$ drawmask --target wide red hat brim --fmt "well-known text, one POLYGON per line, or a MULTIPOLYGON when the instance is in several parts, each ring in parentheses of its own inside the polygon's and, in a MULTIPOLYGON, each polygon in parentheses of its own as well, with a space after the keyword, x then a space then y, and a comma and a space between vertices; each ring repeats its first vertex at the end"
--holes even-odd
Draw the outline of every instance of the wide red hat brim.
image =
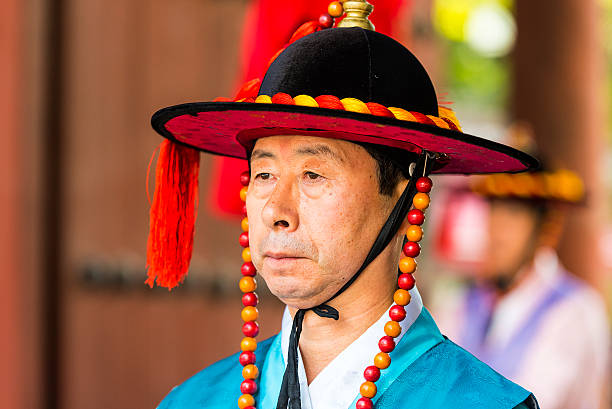
POLYGON ((444 154, 446 163, 433 173, 462 174, 508 172, 518 172, 538 168, 537 160, 522 152, 502 144, 468 134, 431 125, 360 113, 331 109, 291 105, 237 102, 198 102, 167 107, 156 112, 152 118, 152 127, 164 137, 205 152, 231 157, 246 159, 247 152, 258 138, 275 135, 308 135, 395 147, 417 153, 423 150, 444 154))

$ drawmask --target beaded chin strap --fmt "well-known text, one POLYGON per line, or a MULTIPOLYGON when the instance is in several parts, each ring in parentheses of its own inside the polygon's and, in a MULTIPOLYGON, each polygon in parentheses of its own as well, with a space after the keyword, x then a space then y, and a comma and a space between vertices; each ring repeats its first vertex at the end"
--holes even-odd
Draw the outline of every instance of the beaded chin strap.
MULTIPOLYGON (((360 268, 340 290, 324 303, 310 309, 321 317, 339 319, 339 311, 326 304, 344 291, 357 279, 360 274, 385 248, 399 229, 406 216, 410 224, 407 230, 403 250, 404 256, 399 263, 398 287, 393 296, 394 304, 389 311, 390 321, 386 323, 384 328, 385 334, 379 341, 380 352, 375 355, 372 365, 367 367, 364 372, 365 381, 360 388, 361 397, 356 404, 356 409, 369 409, 373 407, 372 399, 377 393, 375 382, 380 378, 381 370, 389 367, 391 360, 389 354, 395 347, 395 338, 401 334, 400 322, 406 318, 405 306, 410 303, 411 297, 409 291, 416 284, 413 275, 417 266, 415 259, 420 253, 420 247, 418 243, 423 237, 422 224, 425 218, 423 211, 430 205, 429 193, 432 187, 432 181, 428 176, 434 164, 434 154, 424 151, 413 168, 409 182, 392 211, 360 268)), ((257 345, 255 338, 259 332, 257 304, 258 300, 255 290, 257 286, 255 278, 256 270, 252 263, 248 237, 248 220, 246 216, 246 206, 242 206, 245 218, 241 222, 243 232, 238 240, 243 247, 242 256, 244 263, 241 269, 243 276, 238 283, 243 294, 242 300, 244 307, 241 313, 244 337, 241 343, 241 352, 239 361, 243 367, 242 373, 244 380, 240 387, 242 394, 238 400, 238 408, 243 409, 255 409, 255 394, 258 388, 256 381, 259 375, 255 353, 257 345)), ((290 339, 287 364, 276 409, 300 409, 301 405, 298 372, 297 373, 298 359, 297 352, 304 316, 307 310, 300 309, 295 313, 290 339)), ((245 201, 250 177, 246 171, 241 175, 240 180, 243 187, 240 192, 241 200, 245 201)))

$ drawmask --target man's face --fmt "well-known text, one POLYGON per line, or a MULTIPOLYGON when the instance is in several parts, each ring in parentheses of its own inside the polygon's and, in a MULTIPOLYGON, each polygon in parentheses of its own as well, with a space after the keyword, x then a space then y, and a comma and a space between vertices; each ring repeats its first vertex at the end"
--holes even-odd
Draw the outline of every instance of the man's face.
POLYGON ((489 233, 488 250, 485 254, 485 260, 481 274, 482 278, 489 280, 509 279, 532 258, 537 235, 538 219, 537 212, 530 204, 509 200, 492 200, 490 206, 488 233, 489 233))
POLYGON ((249 224, 249 239, 253 262, 273 293, 286 304, 296 308, 309 308, 325 301, 341 288, 359 268, 393 206, 393 199, 379 194, 376 162, 362 147, 346 141, 306 136, 274 136, 258 139, 251 155, 251 178, 246 201, 249 224))

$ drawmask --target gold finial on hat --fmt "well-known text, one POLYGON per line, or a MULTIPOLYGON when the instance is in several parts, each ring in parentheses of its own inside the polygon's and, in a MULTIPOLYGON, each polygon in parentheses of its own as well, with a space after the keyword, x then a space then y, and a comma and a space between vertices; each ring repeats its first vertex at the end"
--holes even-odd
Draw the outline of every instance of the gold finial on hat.
POLYGON ((337 27, 359 27, 373 31, 375 30, 374 26, 368 18, 373 10, 373 5, 366 0, 348 0, 341 2, 346 16, 338 23, 337 27))

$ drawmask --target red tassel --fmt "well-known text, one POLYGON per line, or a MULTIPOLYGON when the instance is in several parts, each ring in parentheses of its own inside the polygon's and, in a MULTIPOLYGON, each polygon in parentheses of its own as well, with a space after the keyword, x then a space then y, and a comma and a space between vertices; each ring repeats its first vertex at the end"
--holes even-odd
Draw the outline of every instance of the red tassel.
POLYGON ((323 29, 319 22, 315 20, 316 21, 309 21, 301 25, 294 33, 290 39, 288 44, 290 44, 308 35, 323 29))
POLYGON ((196 150, 164 139, 161 145, 155 174, 156 178, 153 202, 150 211, 150 230, 147 247, 147 277, 146 284, 152 287, 156 284, 170 289, 182 283, 187 273, 192 255, 194 235, 194 227, 197 214, 198 196, 199 154, 196 150))
POLYGON ((245 83, 238 92, 234 100, 236 101, 250 97, 254 98, 257 96, 261 84, 261 80, 259 78, 255 78, 245 83))

